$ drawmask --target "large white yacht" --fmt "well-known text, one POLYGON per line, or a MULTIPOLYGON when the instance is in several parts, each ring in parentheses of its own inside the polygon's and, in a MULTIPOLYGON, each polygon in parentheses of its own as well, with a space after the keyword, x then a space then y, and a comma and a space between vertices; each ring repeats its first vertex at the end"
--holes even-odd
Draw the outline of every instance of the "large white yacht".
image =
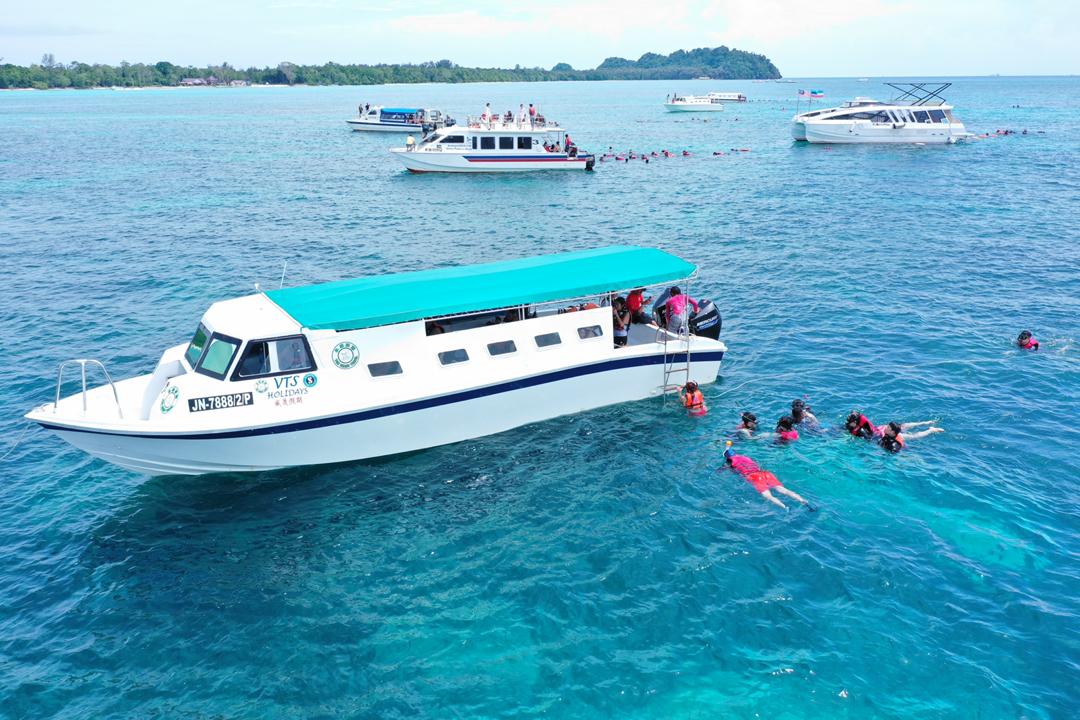
POLYGON ((444 128, 430 134, 418 143, 389 150, 413 173, 437 172, 469 173, 484 172, 514 172, 544 170, 593 170, 596 157, 565 141, 568 136, 565 129, 540 117, 532 120, 513 120, 469 118, 468 125, 444 128))
POLYGON ((663 395, 691 380, 703 385, 715 381, 726 347, 719 339, 720 318, 711 302, 670 332, 654 323, 630 325, 627 345, 615 343, 612 309, 604 304, 614 293, 677 282, 686 290, 696 266, 655 248, 612 247, 532 258, 370 277, 264 292, 213 303, 202 318, 190 342, 166 349, 153 372, 114 383, 101 363, 83 358, 60 365, 55 400, 31 410, 26 416, 83 451, 133 471, 158 475, 260 470, 385 456, 476 438, 531 423, 607 405, 663 395), (74 369, 80 388, 61 398, 65 369, 74 369), (87 387, 87 371, 105 378, 98 387, 87 387))
POLYGON ((362 106, 356 118, 345 120, 352 130, 360 131, 395 132, 409 132, 422 134, 438 128, 454 125, 455 121, 440 110, 417 108, 388 108, 380 106, 362 106))
POLYGON ((953 115, 953 106, 946 104, 941 94, 951 83, 930 84, 924 83, 885 83, 901 92, 894 100, 883 102, 865 97, 858 97, 838 107, 809 111, 795 115, 792 122, 792 135, 795 140, 813 143, 843 144, 860 143, 908 143, 937 144, 952 143, 970 136, 963 124, 953 115))

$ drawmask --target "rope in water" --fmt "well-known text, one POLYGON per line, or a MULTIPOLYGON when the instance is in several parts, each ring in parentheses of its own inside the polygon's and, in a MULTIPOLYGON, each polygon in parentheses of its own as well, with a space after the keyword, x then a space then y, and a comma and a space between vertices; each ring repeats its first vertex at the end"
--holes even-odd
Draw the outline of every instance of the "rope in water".
POLYGON ((10 449, 2 456, 0 456, 0 462, 2 462, 8 458, 18 447, 26 433, 27 430, 31 427, 31 423, 26 422, 22 431, 10 449))

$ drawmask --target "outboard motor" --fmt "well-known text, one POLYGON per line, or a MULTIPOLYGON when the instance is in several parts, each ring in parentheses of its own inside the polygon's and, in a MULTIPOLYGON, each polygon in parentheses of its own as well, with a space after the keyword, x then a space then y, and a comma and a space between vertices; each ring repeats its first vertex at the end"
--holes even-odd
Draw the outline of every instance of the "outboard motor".
POLYGON ((717 340, 722 329, 722 318, 719 311, 711 300, 704 299, 700 301, 698 311, 691 316, 688 321, 690 332, 695 335, 717 340))

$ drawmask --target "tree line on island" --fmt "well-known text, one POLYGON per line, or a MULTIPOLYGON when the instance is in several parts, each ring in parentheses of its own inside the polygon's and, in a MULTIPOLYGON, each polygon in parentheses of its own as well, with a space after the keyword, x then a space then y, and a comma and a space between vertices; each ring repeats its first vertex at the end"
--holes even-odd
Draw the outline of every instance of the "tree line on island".
POLYGON ((578 71, 565 62, 550 68, 473 68, 459 66, 447 59, 416 64, 384 64, 372 65, 327 63, 322 65, 302 65, 284 62, 275 67, 238 69, 227 63, 204 67, 182 66, 165 61, 149 64, 124 62, 117 66, 76 62, 58 63, 52 54, 45 54, 40 63, 27 66, 0 63, 0 89, 35 88, 151 87, 156 86, 252 84, 292 85, 369 85, 400 83, 541 82, 545 81, 689 79, 706 76, 715 79, 773 79, 782 77, 774 64, 764 55, 722 47, 675 51, 669 55, 647 53, 635 61, 617 57, 608 58, 595 69, 578 71))

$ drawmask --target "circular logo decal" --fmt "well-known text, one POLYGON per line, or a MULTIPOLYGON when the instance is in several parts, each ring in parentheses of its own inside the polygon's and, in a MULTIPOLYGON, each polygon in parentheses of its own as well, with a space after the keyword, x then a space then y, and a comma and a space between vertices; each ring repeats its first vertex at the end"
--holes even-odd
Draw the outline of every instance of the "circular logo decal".
POLYGON ((351 369, 357 365, 359 358, 358 347, 352 342, 345 341, 336 345, 332 352, 332 359, 335 365, 342 369, 351 369))
POLYGON ((264 380, 258 380, 255 385, 255 391, 259 393, 265 393, 268 389, 268 383, 264 380))
POLYGON ((170 386, 163 391, 163 396, 160 403, 160 409, 163 414, 171 411, 176 404, 179 396, 179 389, 175 386, 170 386))
POLYGON ((317 383, 317 379, 316 375, 312 373, 309 373, 303 376, 303 384, 307 387, 314 387, 317 383))

